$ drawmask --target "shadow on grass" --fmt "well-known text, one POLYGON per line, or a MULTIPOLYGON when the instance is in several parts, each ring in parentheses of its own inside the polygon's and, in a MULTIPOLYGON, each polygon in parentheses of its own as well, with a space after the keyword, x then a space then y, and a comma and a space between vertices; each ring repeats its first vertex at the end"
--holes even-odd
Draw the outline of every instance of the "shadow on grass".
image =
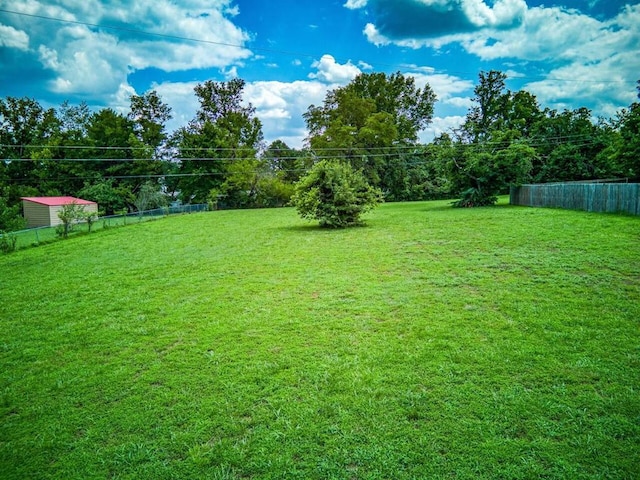
POLYGON ((428 212, 457 212, 480 211, 485 211, 495 209, 500 209, 511 208, 516 207, 507 203, 500 203, 488 206, 468 207, 456 207, 451 204, 434 206, 425 208, 421 211, 428 212))
POLYGON ((307 224, 289 225, 277 227, 278 231, 279 230, 294 232, 323 233, 342 232, 347 232, 356 229, 367 229, 371 228, 371 225, 367 223, 341 228, 323 227, 316 223, 311 223, 307 224))

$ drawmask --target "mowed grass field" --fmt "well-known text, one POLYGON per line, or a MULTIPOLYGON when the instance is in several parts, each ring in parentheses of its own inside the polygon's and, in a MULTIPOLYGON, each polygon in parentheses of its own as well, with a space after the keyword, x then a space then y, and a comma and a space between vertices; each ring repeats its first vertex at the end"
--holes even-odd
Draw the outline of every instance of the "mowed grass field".
POLYGON ((640 218, 502 205, 493 208, 453 209, 445 202, 385 204, 367 217, 367 227, 326 231, 298 218, 293 209, 207 212, 106 230, 0 257, 0 479, 534 479, 640 479, 640 218))

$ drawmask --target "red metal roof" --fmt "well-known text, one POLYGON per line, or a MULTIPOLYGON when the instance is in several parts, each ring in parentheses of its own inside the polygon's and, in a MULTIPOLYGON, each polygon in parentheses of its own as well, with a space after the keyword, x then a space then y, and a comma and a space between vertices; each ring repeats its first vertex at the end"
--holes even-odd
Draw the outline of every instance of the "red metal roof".
POLYGON ((88 205, 95 204, 95 202, 85 200, 69 196, 61 196, 57 197, 20 197, 24 200, 49 206, 57 206, 75 203, 79 205, 88 205))

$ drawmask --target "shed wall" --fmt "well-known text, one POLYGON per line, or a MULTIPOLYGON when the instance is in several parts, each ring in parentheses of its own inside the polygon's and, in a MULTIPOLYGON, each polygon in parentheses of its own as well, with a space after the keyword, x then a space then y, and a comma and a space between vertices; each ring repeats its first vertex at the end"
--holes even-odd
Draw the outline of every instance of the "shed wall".
POLYGON ((63 223, 59 217, 58 218, 58 213, 62 210, 63 206, 50 206, 48 207, 49 215, 49 225, 54 226, 55 226, 59 225, 63 223))
MULTIPOLYGON (((58 213, 62 211, 63 205, 53 206, 48 207, 49 209, 49 225, 54 226, 60 225, 64 222, 59 218, 58 213)), ((98 212, 98 205, 94 203, 91 204, 79 205, 84 208, 84 211, 89 212, 98 212)))
POLYGON ((28 201, 23 201, 23 211, 27 224, 27 228, 46 226, 50 226, 50 214, 48 206, 28 201))

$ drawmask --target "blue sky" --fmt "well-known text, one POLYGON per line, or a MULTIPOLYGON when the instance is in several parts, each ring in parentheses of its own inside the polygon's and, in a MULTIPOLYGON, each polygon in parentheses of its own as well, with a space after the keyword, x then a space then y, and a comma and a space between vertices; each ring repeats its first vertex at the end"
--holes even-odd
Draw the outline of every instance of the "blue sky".
POLYGON ((93 108, 109 107, 126 112, 130 95, 154 88, 173 109, 170 131, 189 122, 198 106, 193 90, 195 84, 209 79, 220 81, 238 76, 247 82, 244 98, 255 106, 268 142, 280 138, 293 147, 302 147, 306 132, 302 115, 311 104, 321 104, 327 91, 348 83, 358 73, 399 71, 415 77, 419 86, 428 83, 438 95, 433 123, 420 135, 424 141, 459 124, 468 110, 479 70, 499 69, 509 74, 508 87, 514 91, 523 88, 536 95, 542 105, 557 109, 589 107, 595 116, 609 117, 635 100, 635 83, 640 77, 640 3, 611 0, 553 0, 544 2, 529 0, 184 0, 97 1, 93 0, 0 0, 0 96, 29 96, 48 106, 57 106, 67 99, 72 103, 86 102, 93 108))

